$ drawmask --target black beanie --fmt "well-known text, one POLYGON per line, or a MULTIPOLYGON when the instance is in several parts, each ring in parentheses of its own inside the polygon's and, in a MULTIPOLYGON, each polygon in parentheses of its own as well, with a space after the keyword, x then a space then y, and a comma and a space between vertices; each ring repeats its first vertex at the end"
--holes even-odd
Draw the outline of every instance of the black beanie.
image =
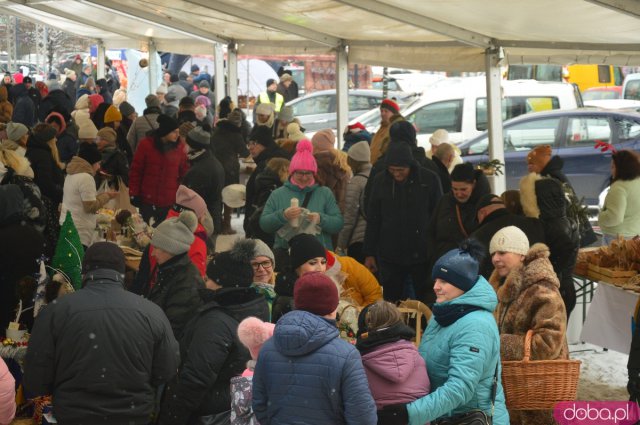
POLYGON ((156 128, 156 133, 159 137, 163 137, 175 130, 179 128, 179 122, 175 119, 170 116, 163 114, 159 114, 156 120, 159 125, 157 129, 156 128))
POLYGON ((121 249, 115 244, 111 242, 96 242, 90 246, 84 255, 82 266, 82 272, 85 274, 96 269, 107 269, 114 270, 122 274, 125 274, 125 258, 121 249))
POLYGON ((170 81, 171 83, 178 82, 179 80, 178 74, 172 73, 170 76, 170 81))
POLYGON ((416 146, 417 144, 415 127, 409 121, 401 120, 402 121, 397 121, 392 124, 389 130, 390 143, 403 141, 411 146, 416 146))
POLYGON ((235 243, 231 251, 222 252, 214 257, 208 265, 206 271, 207 277, 214 281, 219 285, 225 288, 240 287, 249 287, 253 281, 253 269, 250 262, 254 255, 253 244, 251 240, 245 240, 235 243))
POLYGON ((451 181, 462 182, 472 182, 476 181, 476 177, 474 168, 472 163, 464 163, 463 164, 459 164, 455 166, 451 173, 451 181))
POLYGON ((386 166, 390 166, 409 167, 414 164, 414 159, 411 151, 411 147, 406 143, 394 142, 390 142, 388 149, 386 153, 385 162, 386 166))
POLYGON ((290 263, 293 271, 309 260, 318 257, 326 258, 326 252, 325 248, 315 236, 308 234, 300 234, 290 239, 289 244, 290 263))
POLYGON ((92 165, 102 160, 102 156, 98 149, 97 145, 94 143, 80 143, 78 151, 78 156, 86 161, 92 165))
POLYGON ((266 147, 270 147, 276 144, 274 140, 271 132, 271 128, 264 126, 255 126, 251 132, 249 136, 249 141, 253 141, 266 147))

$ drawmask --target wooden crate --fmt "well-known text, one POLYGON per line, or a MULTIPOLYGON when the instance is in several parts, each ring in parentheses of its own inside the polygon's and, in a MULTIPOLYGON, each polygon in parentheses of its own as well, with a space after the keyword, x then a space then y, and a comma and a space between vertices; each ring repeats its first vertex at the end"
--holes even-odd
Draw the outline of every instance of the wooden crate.
POLYGON ((619 270, 611 268, 601 267, 593 264, 589 264, 588 269, 588 277, 593 280, 601 281, 611 283, 617 285, 622 285, 626 283, 631 278, 637 274, 637 272, 633 270, 619 270))

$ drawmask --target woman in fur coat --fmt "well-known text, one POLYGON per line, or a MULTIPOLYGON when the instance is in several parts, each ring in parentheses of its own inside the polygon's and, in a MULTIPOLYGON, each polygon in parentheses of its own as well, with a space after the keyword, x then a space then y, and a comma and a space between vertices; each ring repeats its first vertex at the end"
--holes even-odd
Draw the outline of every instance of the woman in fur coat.
MULTIPOLYGON (((497 232, 491 240, 490 251, 495 269, 490 278, 490 282, 496 291, 498 298, 498 305, 494 313, 500 334, 501 361, 520 360, 524 357, 524 341, 526 333, 530 330, 534 332, 531 344, 531 360, 549 360, 568 359, 568 347, 566 339, 566 327, 567 319, 565 306, 559 292, 560 284, 549 260, 549 248, 543 244, 536 244, 529 248, 529 242, 525 234, 516 226, 508 226, 497 232)), ((536 411, 510 411, 511 425, 554 425, 552 410, 538 410, 536 411)))

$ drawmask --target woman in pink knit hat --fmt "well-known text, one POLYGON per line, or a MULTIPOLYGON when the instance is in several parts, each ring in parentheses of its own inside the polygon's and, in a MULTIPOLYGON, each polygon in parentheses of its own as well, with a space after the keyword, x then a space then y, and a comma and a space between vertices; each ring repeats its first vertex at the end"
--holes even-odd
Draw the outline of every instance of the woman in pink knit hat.
POLYGON ((343 218, 333 194, 329 188, 318 185, 317 180, 318 167, 313 154, 313 146, 309 140, 303 139, 296 145, 296 152, 291 161, 289 168, 289 179, 284 185, 273 192, 267 201, 260 219, 260 226, 266 233, 275 233, 275 240, 274 247, 275 251, 288 250, 288 240, 298 233, 307 233, 314 234, 326 249, 333 250, 332 237, 340 231, 343 225, 343 218))

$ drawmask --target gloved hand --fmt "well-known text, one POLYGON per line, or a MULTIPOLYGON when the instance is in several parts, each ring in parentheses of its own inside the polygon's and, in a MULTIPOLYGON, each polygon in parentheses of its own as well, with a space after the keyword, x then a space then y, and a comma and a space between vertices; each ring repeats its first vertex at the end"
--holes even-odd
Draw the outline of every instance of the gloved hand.
POLYGON ((630 401, 640 402, 640 369, 628 369, 629 380, 627 385, 627 389, 630 395, 630 401))
POLYGON ((136 196, 130 196, 130 201, 133 206, 140 208, 142 204, 140 197, 136 196))
POLYGON ((409 421, 408 412, 405 404, 394 404, 386 406, 381 410, 377 410, 378 420, 378 425, 407 425, 409 421))

